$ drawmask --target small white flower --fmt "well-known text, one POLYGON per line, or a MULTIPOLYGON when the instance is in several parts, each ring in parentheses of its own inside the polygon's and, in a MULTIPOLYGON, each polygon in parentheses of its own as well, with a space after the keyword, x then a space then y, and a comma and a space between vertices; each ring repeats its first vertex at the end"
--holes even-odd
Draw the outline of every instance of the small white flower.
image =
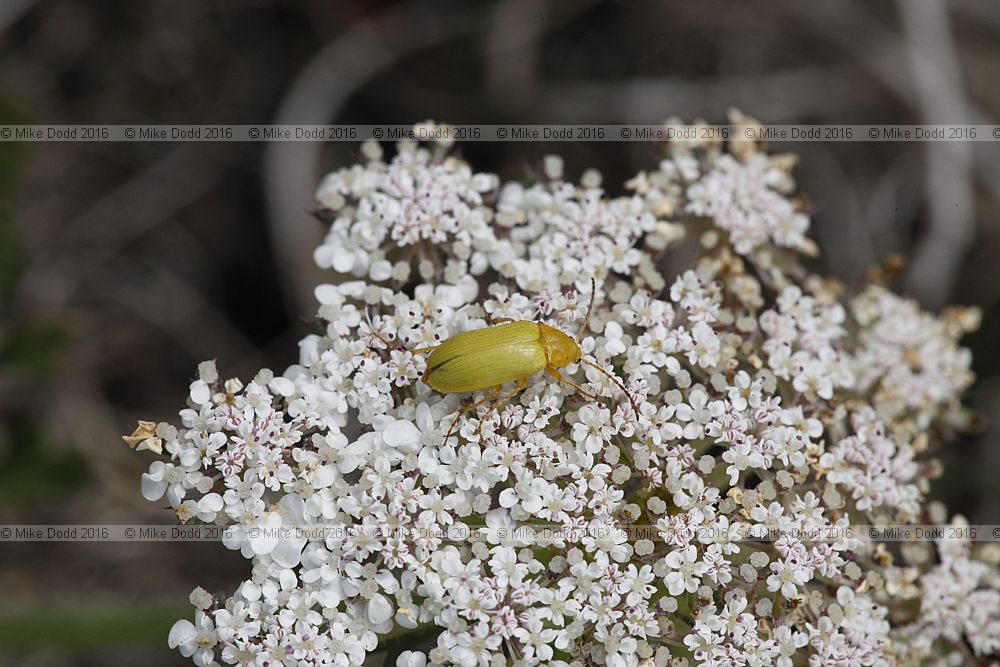
POLYGON ((218 641, 213 622, 210 616, 198 610, 195 615, 195 620, 194 624, 186 620, 179 620, 171 628, 168 639, 168 646, 179 650, 183 656, 192 658, 193 662, 200 667, 206 667, 213 663, 214 649, 218 641))
POLYGON ((396 659, 396 667, 426 667, 427 663, 426 655, 423 653, 418 651, 416 652, 407 650, 402 652, 396 659))
POLYGON ((699 562, 697 551, 693 544, 681 549, 676 549, 667 554, 664 564, 671 570, 664 578, 664 583, 667 587, 670 594, 676 597, 685 592, 694 593, 701 584, 701 575, 705 574, 709 568, 705 563, 699 562))

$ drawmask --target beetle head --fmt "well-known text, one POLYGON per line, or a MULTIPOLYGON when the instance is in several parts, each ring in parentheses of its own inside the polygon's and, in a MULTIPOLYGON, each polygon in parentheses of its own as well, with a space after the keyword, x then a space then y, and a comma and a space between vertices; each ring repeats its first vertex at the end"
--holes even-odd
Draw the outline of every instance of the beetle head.
POLYGON ((582 351, 577 341, 560 330, 539 322, 540 341, 544 349, 548 365, 555 368, 564 367, 579 360, 582 355, 582 351))

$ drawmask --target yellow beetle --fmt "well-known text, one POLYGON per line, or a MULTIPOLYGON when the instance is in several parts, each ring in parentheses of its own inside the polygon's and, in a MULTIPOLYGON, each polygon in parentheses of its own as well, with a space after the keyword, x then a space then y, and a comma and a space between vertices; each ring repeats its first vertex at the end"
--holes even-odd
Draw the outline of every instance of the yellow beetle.
MULTIPOLYGON (((425 384, 442 393, 465 393, 490 388, 490 395, 459 410, 445 438, 446 442, 463 414, 489 402, 492 409, 496 409, 525 388, 529 377, 543 370, 556 379, 571 386, 582 395, 592 400, 599 399, 561 374, 558 369, 577 362, 590 366, 607 376, 626 394, 637 417, 638 410, 634 400, 621 381, 596 364, 584 358, 577 338, 544 323, 503 318, 493 321, 490 327, 457 334, 435 347, 417 349, 417 353, 430 352, 422 379, 425 384), (516 380, 516 388, 502 395, 502 385, 516 380)), ((580 332, 585 331, 593 309, 596 286, 592 279, 592 298, 580 332)))

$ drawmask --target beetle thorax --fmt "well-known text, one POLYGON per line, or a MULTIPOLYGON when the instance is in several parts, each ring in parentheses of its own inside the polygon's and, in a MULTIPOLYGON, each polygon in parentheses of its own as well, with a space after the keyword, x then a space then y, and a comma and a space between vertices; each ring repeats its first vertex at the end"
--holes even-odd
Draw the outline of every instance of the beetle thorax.
POLYGON ((582 355, 581 349, 575 340, 561 331, 547 325, 539 323, 540 341, 545 353, 549 367, 559 368, 578 361, 582 355))

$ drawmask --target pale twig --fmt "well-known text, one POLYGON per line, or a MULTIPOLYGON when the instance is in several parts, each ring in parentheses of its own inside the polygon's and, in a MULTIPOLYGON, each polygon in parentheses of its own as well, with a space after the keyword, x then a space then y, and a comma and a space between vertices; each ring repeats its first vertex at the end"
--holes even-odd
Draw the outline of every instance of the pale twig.
POLYGON ((824 199, 817 201, 810 200, 810 215, 818 221, 814 224, 813 231, 822 250, 824 260, 838 278, 854 281, 864 274, 865 269, 879 259, 874 254, 878 250, 869 242, 878 229, 866 223, 866 219, 857 174, 848 175, 843 162, 834 155, 829 144, 812 143, 807 146, 807 160, 809 172, 816 181, 824 184, 824 189, 829 193, 824 199))
POLYGON ((168 335, 193 359, 211 359, 224 349, 227 357, 222 365, 229 371, 246 370, 254 371, 262 362, 256 346, 243 331, 210 302, 199 289, 183 280, 166 266, 147 259, 141 262, 124 262, 121 271, 131 279, 112 280, 101 287, 102 296, 125 307, 137 318, 168 335), (241 369, 232 368, 237 361, 241 369))
POLYGON ((866 189, 864 200, 864 220, 867 227, 877 231, 868 234, 868 240, 871 247, 875 249, 876 254, 869 253, 869 261, 864 268, 869 268, 884 261, 889 254, 900 252, 900 240, 908 231, 908 222, 916 216, 925 202, 925 192, 923 186, 923 176, 918 155, 921 150, 919 143, 899 148, 899 153, 887 167, 879 173, 872 173, 869 178, 863 179, 866 189), (901 193, 913 193, 902 197, 901 193))
MULTIPOLYGON (((520 111, 537 102, 541 84, 543 41, 546 35, 583 14, 598 4, 600 0, 509 0, 495 4, 491 15, 491 28, 485 44, 485 79, 487 91, 493 103, 512 111, 520 111)), ((541 110, 549 112, 544 105, 541 110)))
MULTIPOLYGON (((947 28, 947 20, 939 14, 943 9, 926 4, 935 0, 919 0, 920 6, 911 11, 929 14, 923 19, 911 15, 912 29, 918 31, 910 39, 938 41, 932 56, 907 48, 900 36, 885 27, 873 16, 863 11, 863 5, 854 3, 852 12, 832 11, 821 3, 812 3, 807 7, 797 2, 785 2, 783 6, 832 43, 849 53, 885 86, 926 118, 928 112, 939 113, 939 107, 924 101, 930 96, 942 94, 940 79, 952 76, 957 79, 957 64, 945 65, 944 71, 936 60, 945 57, 940 51, 952 50, 950 35, 941 35, 947 28), (898 74, 910 68, 916 73, 913 79, 898 74)), ((945 148, 934 155, 934 171, 953 170, 940 184, 931 181, 928 185, 929 193, 937 199, 931 207, 932 227, 940 236, 929 236, 916 252, 917 256, 910 271, 911 287, 926 303, 939 305, 954 283, 958 266, 968 248, 972 234, 970 164, 971 147, 964 143, 947 142, 928 146, 964 146, 956 150, 945 148), (948 206, 957 207, 958 213, 944 211, 948 206), (943 229, 947 224, 955 224, 955 230, 943 229)), ((966 99, 960 88, 950 88, 944 93, 962 97, 961 118, 941 118, 940 123, 983 122, 985 115, 966 99)), ((1000 188, 987 177, 982 180, 1000 198, 1000 188)), ((909 7, 911 2, 902 2, 903 7, 909 7)))
MULTIPOLYGON (((48 425, 54 438, 72 442, 88 462, 88 471, 97 478, 93 488, 100 489, 101 500, 93 503, 95 513, 98 508, 130 507, 143 511, 135 493, 135 486, 124 482, 134 471, 133 453, 121 441, 122 421, 106 398, 98 378, 102 356, 99 350, 102 341, 97 338, 90 338, 69 349, 63 364, 59 365, 54 383, 60 390, 52 393, 51 421, 48 425)), ((97 524, 101 520, 91 512, 86 515, 92 517, 97 524)))
MULTIPOLYGON (((322 124, 333 120, 350 95, 365 82, 388 68, 404 55, 439 44, 468 29, 476 15, 475 8, 455 7, 446 12, 421 12, 409 3, 384 12, 369 21, 359 23, 323 47, 298 74, 288 90, 274 119, 274 124, 322 124)), ((304 211, 313 205, 314 186, 320 179, 320 157, 325 144, 321 142, 276 142, 268 145, 264 155, 264 175, 271 240, 279 263, 286 293, 291 297, 294 311, 309 312, 314 308, 313 287, 324 281, 321 272, 311 264, 312 253, 320 238, 321 229, 304 211)))
POLYGON ((139 238, 183 208, 197 200, 214 187, 222 164, 208 156, 203 145, 192 144, 180 146, 101 198, 64 228, 57 243, 50 249, 38 252, 27 267, 15 296, 15 302, 29 305, 34 312, 60 312, 81 287, 94 269, 104 264, 129 243, 139 238))
MULTIPOLYGON (((971 144, 964 141, 925 142, 927 194, 930 226, 912 258, 907 280, 910 289, 931 306, 941 306, 946 301, 974 237, 974 198, 971 184, 972 158, 971 144)), ((946 7, 940 0, 897 0, 909 48, 918 108, 925 123, 967 123, 968 119, 960 66, 957 60, 946 7)))
POLYGON ((808 67, 757 75, 722 76, 698 81, 670 77, 629 79, 618 81, 576 81, 548 84, 542 94, 539 103, 553 123, 592 122, 596 118, 617 120, 628 123, 661 123, 669 115, 689 119, 700 116, 717 121, 725 109, 736 106, 770 122, 800 120, 804 115, 827 117, 860 104, 867 96, 865 90, 857 85, 856 74, 840 67, 808 67), (824 95, 817 95, 815 83, 823 80, 824 95))
POLYGON ((0 33, 9 28, 35 4, 37 0, 4 0, 0 5, 0 33))
POLYGON ((492 28, 485 43, 485 80, 488 93, 493 100, 509 109, 524 108, 537 94, 541 38, 545 32, 545 16, 552 3, 548 0, 510 0, 495 5, 491 15, 492 28))

